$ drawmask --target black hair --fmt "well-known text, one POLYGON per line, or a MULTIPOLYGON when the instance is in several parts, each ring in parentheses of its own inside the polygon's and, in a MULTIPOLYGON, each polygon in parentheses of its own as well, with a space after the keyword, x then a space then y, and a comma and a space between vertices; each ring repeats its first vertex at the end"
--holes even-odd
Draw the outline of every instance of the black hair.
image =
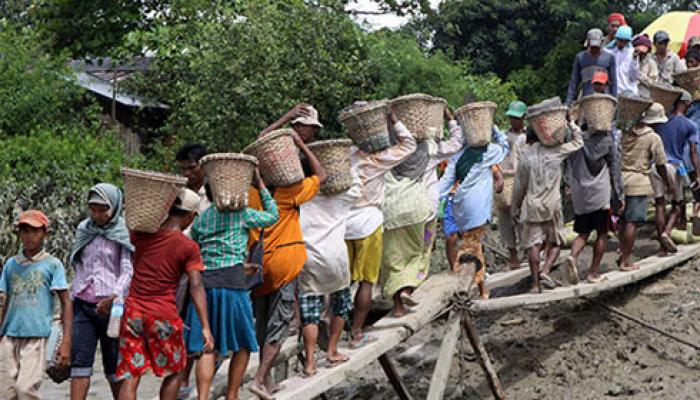
POLYGON ((186 144, 179 148, 175 156, 176 161, 189 161, 197 163, 201 160, 200 159, 206 155, 206 150, 204 146, 200 144, 186 144))
POLYGON ((700 61, 700 51, 694 48, 692 48, 688 50, 685 56, 685 59, 686 61, 691 60, 700 61))
POLYGON ((539 139, 537 135, 534 130, 530 127, 528 127, 526 131, 526 142, 527 144, 531 144, 539 142, 539 139))
POLYGON ((208 182, 204 185, 206 197, 210 203, 215 201, 214 200, 213 192, 209 183, 208 182))
POLYGON ((181 200, 180 198, 176 198, 174 202, 169 211, 169 215, 171 216, 180 217, 184 217, 190 214, 190 212, 181 209, 176 206, 178 206, 182 204, 181 200))

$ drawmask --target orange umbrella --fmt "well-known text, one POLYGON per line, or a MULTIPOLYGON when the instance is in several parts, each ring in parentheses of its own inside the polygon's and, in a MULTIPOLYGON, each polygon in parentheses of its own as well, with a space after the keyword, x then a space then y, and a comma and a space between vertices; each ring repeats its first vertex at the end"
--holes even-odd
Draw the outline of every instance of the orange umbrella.
POLYGON ((700 12, 682 11, 674 11, 663 15, 646 27, 643 32, 653 39, 653 35, 660 30, 666 31, 669 35, 671 40, 669 46, 672 50, 677 52, 682 59, 686 53, 688 39, 693 36, 700 36, 700 12))

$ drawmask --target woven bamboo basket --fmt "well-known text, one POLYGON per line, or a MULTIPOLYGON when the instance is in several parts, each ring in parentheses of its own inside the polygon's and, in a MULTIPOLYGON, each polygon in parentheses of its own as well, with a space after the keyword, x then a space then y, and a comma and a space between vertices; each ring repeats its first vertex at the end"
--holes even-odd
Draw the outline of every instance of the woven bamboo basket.
POLYGON ((185 177, 135 169, 122 168, 125 185, 125 202, 124 209, 127 226, 130 230, 152 233, 156 233, 165 220, 172 205, 182 188, 188 182, 185 177))
POLYGON ((386 101, 359 102, 346 108, 339 114, 338 121, 346 127, 349 138, 362 150, 369 153, 373 153, 384 149, 390 146, 390 142, 387 121, 387 112, 386 101))
POLYGON ((651 99, 663 105, 665 110, 666 114, 670 114, 673 110, 674 106, 676 102, 680 97, 683 91, 680 89, 669 86, 659 85, 654 84, 650 86, 650 95, 651 99))
POLYGON ((217 153, 205 156, 200 160, 200 164, 206 176, 214 198, 216 207, 221 211, 238 210, 247 207, 248 201, 248 194, 252 181, 255 169, 258 163, 255 157, 247 155, 235 153, 217 153))
POLYGON ((617 122, 617 127, 624 132, 630 131, 638 122, 642 117, 643 113, 654 103, 650 100, 644 98, 620 95, 618 97, 617 122))
POLYGON ((297 183, 304 179, 304 174, 299 156, 299 151, 294 142, 293 136, 294 132, 292 129, 279 129, 268 134, 260 138, 243 150, 243 153, 253 156, 258 160, 261 176, 267 186, 284 187, 297 183))
POLYGON ((503 189, 501 193, 496 193, 494 190, 494 202, 497 209, 509 209, 511 205, 512 195, 514 187, 515 177, 508 175, 509 176, 504 175, 504 185, 503 189))
POLYGON ((527 119, 529 124, 533 129, 537 135, 539 140, 543 145, 551 147, 562 144, 565 138, 568 122, 566 118, 568 110, 567 106, 556 106, 543 108, 535 112, 527 114, 527 119))
POLYGON ((689 69, 687 71, 681 72, 673 75, 673 80, 682 88, 689 92, 692 96, 694 100, 700 100, 700 67, 689 69))
POLYGON ((613 121, 614 121, 617 102, 616 98, 610 95, 597 93, 583 97, 580 102, 582 111, 589 129, 591 131, 607 132, 611 131, 613 121))
POLYGON ((485 102, 476 102, 465 105, 456 110, 455 115, 462 127, 466 135, 467 144, 471 147, 481 147, 490 143, 492 134, 494 115, 497 107, 496 103, 487 101, 485 102))
POLYGON ((327 180, 321 187, 321 193, 328 195, 337 194, 347 190, 352 186, 353 180, 350 170, 350 148, 353 141, 346 139, 331 140, 319 141, 309 144, 308 147, 318 159, 325 170, 327 174, 327 180))
POLYGON ((398 118, 407 128, 412 134, 416 140, 424 140, 433 139, 441 136, 444 125, 444 107, 448 103, 443 99, 419 93, 399 97, 391 101, 391 105, 398 118))

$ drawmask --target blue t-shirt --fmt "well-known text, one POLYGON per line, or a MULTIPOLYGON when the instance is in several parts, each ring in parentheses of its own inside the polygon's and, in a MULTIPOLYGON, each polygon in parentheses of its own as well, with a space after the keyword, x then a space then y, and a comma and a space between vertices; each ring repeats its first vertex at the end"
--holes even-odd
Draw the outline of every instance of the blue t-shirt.
POLYGON ((691 142, 696 144, 699 142, 697 125, 683 115, 674 115, 668 118, 668 122, 654 126, 655 131, 661 136, 667 158, 669 162, 677 165, 684 162, 684 152, 686 147, 691 142))
POLYGON ((2 329, 2 334, 11 337, 49 337, 53 315, 54 303, 52 291, 68 289, 64 267, 61 261, 53 257, 49 256, 35 263, 22 265, 13 257, 6 262, 0 278, 0 292, 7 293, 7 310, 5 319, 2 329))
MULTIPOLYGON (((693 122, 700 128, 700 101, 694 101, 691 105, 689 109, 686 113, 686 117, 693 122)), ((684 153, 684 160, 686 167, 689 171, 693 171, 694 169, 690 155, 690 146, 686 146, 684 153)), ((699 140, 700 138, 700 131, 699 133, 699 140)))

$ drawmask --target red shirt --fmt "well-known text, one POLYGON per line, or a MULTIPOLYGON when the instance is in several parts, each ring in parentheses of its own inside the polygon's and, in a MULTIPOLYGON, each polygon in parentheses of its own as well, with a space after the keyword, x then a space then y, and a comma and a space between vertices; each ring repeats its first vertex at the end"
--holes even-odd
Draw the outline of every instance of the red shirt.
POLYGON ((131 232, 131 241, 135 248, 133 257, 134 271, 125 307, 130 307, 139 311, 169 319, 174 319, 178 318, 175 296, 179 281, 182 275, 189 271, 204 271, 204 266, 198 245, 178 230, 162 229, 156 233, 131 232))

